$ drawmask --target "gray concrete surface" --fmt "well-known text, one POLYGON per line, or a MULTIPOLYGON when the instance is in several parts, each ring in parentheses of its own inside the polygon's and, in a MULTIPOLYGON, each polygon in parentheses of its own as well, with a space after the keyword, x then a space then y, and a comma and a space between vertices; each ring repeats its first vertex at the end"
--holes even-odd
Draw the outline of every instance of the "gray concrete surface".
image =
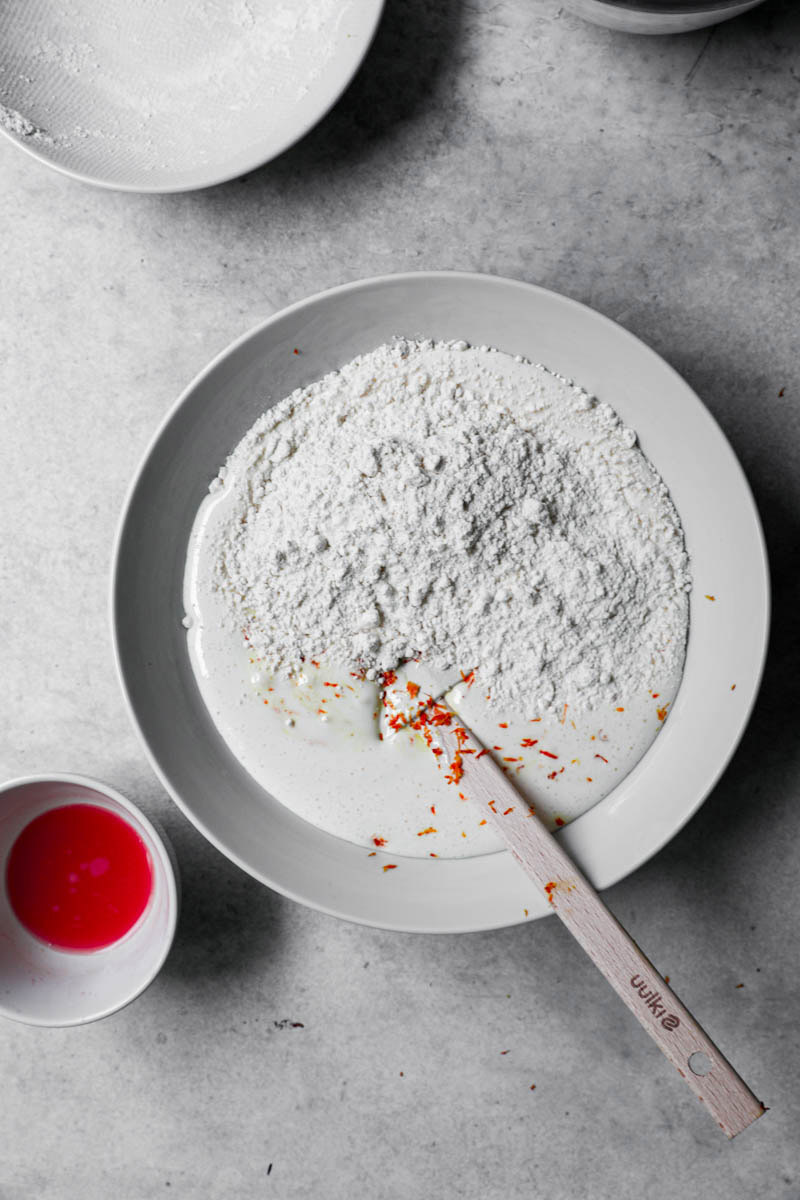
POLYGON ((202 194, 148 198, 97 192, 51 173, 4 142, 0 147, 2 295, 0 558, 0 776, 68 769, 105 777, 165 822, 184 869, 185 905, 174 953, 154 987, 121 1015, 80 1031, 38 1031, 6 1023, 0 1028, 1 1200, 209 1197, 665 1200, 690 1195, 712 1200, 800 1198, 797 871, 800 828, 797 589, 800 453, 798 121, 800 110, 800 9, 779 0, 713 32, 643 41, 584 25, 550 0, 392 0, 369 60, 340 104, 298 147, 250 177, 202 194), (761 697, 739 752, 704 808, 657 858, 608 894, 608 900, 772 1111, 729 1145, 555 921, 491 934, 442 938, 393 935, 338 923, 274 896, 234 868, 188 825, 153 778, 129 726, 113 670, 107 616, 108 553, 126 484, 163 412, 205 361, 258 319, 315 290, 370 274, 413 268, 459 268, 501 273, 537 282, 589 303, 643 337, 688 378, 721 423, 748 473, 767 528, 775 587, 774 636, 761 697))

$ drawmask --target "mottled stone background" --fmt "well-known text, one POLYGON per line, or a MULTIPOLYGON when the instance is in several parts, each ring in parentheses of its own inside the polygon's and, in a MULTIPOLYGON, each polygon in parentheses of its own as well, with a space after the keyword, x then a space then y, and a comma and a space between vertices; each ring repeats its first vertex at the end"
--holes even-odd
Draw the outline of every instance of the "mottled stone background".
POLYGON ((366 65, 338 106, 300 145, 252 176, 204 193, 158 198, 93 191, 48 171, 4 141, 0 148, 2 247, 0 557, 0 775, 69 769, 104 777, 160 817, 174 840, 184 873, 185 905, 174 952, 158 982, 126 1012, 81 1031, 39 1031, 7 1023, 0 1028, 1 1200, 99 1200, 158 1197, 415 1198, 655 1200, 692 1195, 714 1200, 800 1198, 798 979, 798 541, 800 372, 798 367, 800 7, 778 0, 710 33, 641 40, 583 25, 551 0, 391 0, 366 65), (773 1111, 729 1145, 555 920, 497 933, 442 938, 385 934, 336 922, 277 897, 235 869, 191 828, 155 782, 129 726, 112 666, 107 610, 109 551, 125 487, 160 418, 186 383, 219 349, 262 317, 325 286, 386 271, 464 268, 531 280, 591 304, 644 338, 689 380, 719 420, 746 468, 767 528, 775 590, 774 636, 761 698, 739 752, 702 811, 657 858, 608 894, 610 903, 773 1111))

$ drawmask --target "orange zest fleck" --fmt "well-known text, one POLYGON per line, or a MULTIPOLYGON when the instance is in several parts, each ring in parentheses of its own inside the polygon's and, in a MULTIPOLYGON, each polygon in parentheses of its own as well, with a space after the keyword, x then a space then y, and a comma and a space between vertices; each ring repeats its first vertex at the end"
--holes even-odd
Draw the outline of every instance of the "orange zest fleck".
POLYGON ((557 759, 559 756, 551 752, 545 750, 541 750, 538 752, 542 755, 547 757, 551 759, 557 759))
POLYGON ((417 837, 431 834, 434 834, 438 832, 435 827, 430 826, 425 829, 417 832, 417 837))
POLYGON ((387 844, 387 841, 384 837, 373 837, 373 844, 378 847, 381 847, 387 844))
POLYGON ((667 707, 666 705, 657 709, 657 718, 661 723, 665 720, 667 713, 667 707))
POLYGON ((397 869, 397 864, 385 864, 382 869, 384 873, 391 870, 397 869))
POLYGON ((420 690, 420 685, 412 681, 409 681, 406 686, 408 692, 412 699, 416 697, 420 690))
POLYGON ((531 748, 538 743, 538 739, 524 738, 520 744, 521 748, 531 748))

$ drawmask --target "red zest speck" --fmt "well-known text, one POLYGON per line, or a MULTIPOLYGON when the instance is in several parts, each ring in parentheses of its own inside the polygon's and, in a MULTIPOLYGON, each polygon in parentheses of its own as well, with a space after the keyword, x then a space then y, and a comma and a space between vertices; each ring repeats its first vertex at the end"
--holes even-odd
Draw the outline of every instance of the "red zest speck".
POLYGON ((381 847, 387 844, 386 838, 381 837, 373 837, 373 842, 377 847, 381 847))
POLYGON ((503 760, 505 762, 518 762, 522 760, 516 757, 504 757, 503 760))
POLYGON ((558 817, 555 817, 555 824, 560 827, 564 826, 565 822, 562 818, 558 817))
POLYGON ((521 748, 531 748, 538 743, 538 739, 524 738, 520 744, 521 748))
POLYGON ((542 755, 552 759, 557 759, 559 755, 552 753, 545 750, 541 750, 538 752, 542 755))
POLYGON ((385 864, 382 869, 384 873, 391 870, 397 869, 397 864, 385 864))
POLYGON ((508 728, 508 723, 501 722, 503 723, 498 723, 498 727, 503 728, 508 728))
POLYGON ((661 723, 665 720, 667 713, 667 706, 657 708, 657 718, 661 723))
POLYGON ((486 748, 482 748, 476 755, 476 761, 483 756, 489 752, 486 748))
POLYGON ((504 810, 503 814, 504 816, 509 814, 514 811, 514 806, 510 806, 510 807, 505 810, 504 810))
POLYGON ((595 758, 599 759, 605 763, 608 764, 608 759, 606 758, 602 755, 596 753, 594 756, 595 758))
POLYGON ((624 707, 618 707, 614 710, 618 712, 623 712, 625 711, 624 707))
POLYGON ((429 827, 421 831, 418 831, 417 836, 422 836, 430 834, 434 834, 438 832, 436 828, 432 827, 429 827))

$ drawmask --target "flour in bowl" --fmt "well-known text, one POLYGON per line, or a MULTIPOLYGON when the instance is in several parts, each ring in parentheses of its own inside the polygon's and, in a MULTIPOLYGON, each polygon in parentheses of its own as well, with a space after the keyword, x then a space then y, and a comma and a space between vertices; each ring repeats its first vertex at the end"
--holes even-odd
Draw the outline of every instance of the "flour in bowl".
POLYGON ((579 709, 620 699, 653 683, 656 672, 676 669, 683 657, 687 618, 687 562, 679 519, 663 483, 611 408, 546 370, 485 348, 399 339, 355 360, 267 411, 236 449, 220 476, 235 498, 215 546, 215 578, 233 620, 266 668, 298 670, 307 659, 354 665, 370 678, 418 656, 437 669, 472 671, 498 706, 538 709, 563 702, 579 709))
POLYGON ((661 728, 679 687, 687 635, 689 572, 681 525, 667 489, 627 428, 607 404, 541 366, 488 348, 398 337, 270 406, 228 457, 197 516, 188 552, 185 591, 190 656, 207 706, 230 749, 269 793, 319 828, 367 847, 370 855, 465 856, 498 850, 497 838, 431 764, 429 751, 411 734, 381 742, 377 717, 384 673, 415 657, 465 680, 447 699, 552 827, 571 820, 615 788, 641 757, 661 728))

